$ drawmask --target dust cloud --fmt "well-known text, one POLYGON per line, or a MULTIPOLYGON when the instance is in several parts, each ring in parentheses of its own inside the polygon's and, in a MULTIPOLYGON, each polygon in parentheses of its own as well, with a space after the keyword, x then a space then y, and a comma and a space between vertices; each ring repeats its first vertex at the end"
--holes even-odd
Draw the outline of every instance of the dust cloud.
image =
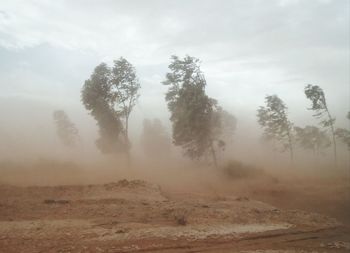
MULTIPOLYGON (((331 149, 327 147, 322 155, 314 156, 311 151, 300 148, 295 149, 296 160, 292 164, 287 153, 274 148, 271 142, 265 142, 261 137, 262 132, 255 122, 238 118, 233 140, 225 149, 217 154, 218 168, 214 167, 210 158, 206 157, 200 160, 191 160, 183 156, 182 150, 171 143, 171 130, 166 117, 159 119, 164 126, 165 143, 155 144, 154 136, 150 136, 152 144, 147 142, 140 126, 138 134, 134 128, 131 138, 131 167, 128 167, 124 153, 103 154, 96 148, 95 141, 98 136, 96 126, 87 114, 66 110, 67 114, 77 127, 81 140, 73 147, 64 146, 57 135, 52 115, 55 108, 37 101, 27 101, 22 104, 18 103, 16 108, 10 112, 2 108, 2 115, 1 140, 0 183, 4 185, 25 186, 48 186, 105 184, 125 179, 130 180, 143 180, 157 184, 169 194, 192 194, 200 196, 207 195, 217 197, 229 195, 259 199, 275 205, 291 208, 303 208, 307 210, 324 212, 345 219, 349 206, 349 154, 346 146, 339 143, 338 156, 338 166, 334 167, 331 149), (285 198, 300 198, 300 193, 303 197, 297 201, 289 203, 285 198), (339 199, 333 199, 335 193, 340 193, 339 199), (334 209, 328 206, 334 204, 334 209)), ((131 125, 142 125, 144 119, 133 118, 131 125)))
POLYGON ((350 159, 349 26, 349 1, 303 1, 278 0, 272 1, 146 1, 131 2, 121 1, 64 1, 57 3, 42 1, 16 1, 4 0, 0 5, 0 252, 233 252, 347 252, 350 248, 350 159))

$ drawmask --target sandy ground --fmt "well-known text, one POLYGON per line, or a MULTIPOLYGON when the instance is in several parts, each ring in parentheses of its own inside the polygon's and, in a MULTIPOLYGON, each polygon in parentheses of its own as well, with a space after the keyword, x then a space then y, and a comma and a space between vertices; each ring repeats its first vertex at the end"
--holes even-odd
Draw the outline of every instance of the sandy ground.
POLYGON ((348 224, 348 201, 346 193, 340 184, 329 183, 325 184, 305 184, 301 181, 293 187, 286 187, 286 184, 277 180, 267 179, 230 182, 235 187, 223 187, 213 190, 213 185, 208 186, 206 191, 199 191, 162 186, 141 180, 121 180, 114 183, 85 185, 31 186, 13 186, 6 184, 0 185, 0 252, 220 252, 255 252, 268 253, 283 252, 287 253, 298 252, 350 252, 350 230, 348 224))

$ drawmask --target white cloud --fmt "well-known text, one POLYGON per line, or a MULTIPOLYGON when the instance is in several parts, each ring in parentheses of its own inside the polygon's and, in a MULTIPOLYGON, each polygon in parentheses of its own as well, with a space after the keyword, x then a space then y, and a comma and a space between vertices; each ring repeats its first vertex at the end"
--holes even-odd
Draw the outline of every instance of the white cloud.
MULTIPOLYGON (((305 1, 287 0, 279 1, 247 0, 235 1, 186 0, 172 1, 156 0, 144 1, 80 0, 74 1, 2 0, 0 4, 0 49, 7 52, 7 59, 16 56, 18 61, 25 57, 27 71, 33 71, 25 79, 15 63, 11 73, 15 73, 11 80, 17 86, 7 86, 7 93, 33 93, 43 89, 40 95, 49 97, 51 92, 54 98, 58 91, 71 100, 77 99, 81 84, 91 73, 93 66, 103 60, 109 62, 120 56, 124 56, 136 66, 143 84, 143 102, 153 104, 149 101, 162 101, 162 89, 158 79, 165 74, 170 54, 189 54, 200 58, 208 81, 208 92, 219 99, 221 103, 233 108, 246 106, 252 114, 265 95, 272 92, 279 93, 292 107, 297 103, 304 107, 307 101, 296 102, 305 83, 316 83, 321 85, 329 95, 330 103, 339 110, 339 116, 347 109, 349 74, 349 11, 349 2, 345 0, 331 1, 305 1), (30 66, 37 61, 38 53, 35 49, 41 50, 44 46, 49 48, 50 58, 44 58, 35 69, 30 66), (53 52, 66 52, 56 56, 53 52), (27 85, 34 87, 30 90, 26 89, 27 85), (59 82, 62 86, 52 85, 59 82), (41 82, 34 83, 39 78, 41 82)), ((1 81, 10 78, 8 73, 2 73, 1 81)))

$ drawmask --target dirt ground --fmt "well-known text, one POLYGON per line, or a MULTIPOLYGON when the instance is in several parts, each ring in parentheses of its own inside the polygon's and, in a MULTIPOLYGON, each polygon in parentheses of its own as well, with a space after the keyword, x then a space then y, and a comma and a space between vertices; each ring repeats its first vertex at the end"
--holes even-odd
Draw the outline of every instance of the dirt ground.
POLYGON ((105 184, 79 184, 40 186, 17 186, 2 182, 0 186, 0 252, 161 252, 245 252, 268 253, 283 252, 287 253, 298 252, 350 252, 350 226, 349 187, 346 180, 328 180, 293 179, 293 183, 288 183, 288 179, 278 179, 274 177, 262 177, 253 179, 223 180, 219 186, 216 180, 204 181, 198 176, 199 185, 191 187, 177 187, 168 183, 156 184, 141 180, 121 180, 105 184))

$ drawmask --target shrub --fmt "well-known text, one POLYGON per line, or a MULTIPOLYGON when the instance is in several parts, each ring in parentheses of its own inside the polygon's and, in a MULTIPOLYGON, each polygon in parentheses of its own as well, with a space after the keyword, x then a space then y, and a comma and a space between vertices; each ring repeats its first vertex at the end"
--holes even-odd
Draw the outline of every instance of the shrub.
POLYGON ((241 162, 237 161, 231 161, 226 164, 226 165, 222 167, 222 171, 224 175, 225 175, 229 178, 234 179, 247 178, 251 178, 262 175, 263 171, 260 169, 255 168, 254 166, 246 165, 241 162))

